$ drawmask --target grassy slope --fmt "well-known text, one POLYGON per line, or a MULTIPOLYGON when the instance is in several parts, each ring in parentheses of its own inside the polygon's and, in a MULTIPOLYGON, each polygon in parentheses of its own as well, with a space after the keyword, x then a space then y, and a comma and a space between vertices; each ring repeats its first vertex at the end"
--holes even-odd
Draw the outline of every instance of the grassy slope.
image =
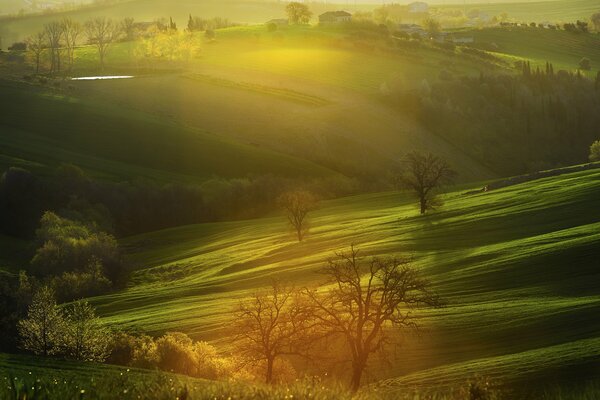
MULTIPOLYGON (((137 80, 94 83, 77 82, 75 86, 81 94, 94 98, 102 97, 138 109, 179 121, 185 124, 232 137, 245 143, 253 143, 308 159, 341 170, 382 170, 383 164, 411 149, 425 149, 447 157, 461 173, 461 180, 486 180, 493 175, 456 148, 423 130, 411 117, 381 104, 381 89, 384 84, 406 86, 418 85, 424 79, 435 80, 443 63, 448 62, 448 54, 425 47, 401 53, 368 52, 354 49, 351 44, 339 45, 347 33, 310 27, 293 27, 270 34, 263 25, 219 30, 217 43, 203 43, 199 59, 190 63, 182 76, 158 76, 137 80)), ((137 75, 131 56, 136 43, 121 43, 113 47, 107 59, 116 74, 126 70, 137 75)), ((78 74, 90 73, 98 65, 94 48, 82 47, 76 53, 78 74)), ((461 74, 476 74, 485 66, 471 60, 460 60, 454 57, 453 70, 461 74)), ((142 59, 137 65, 145 69, 146 65, 142 59)))
POLYGON ((332 175, 330 171, 308 162, 251 146, 243 145, 174 123, 164 122, 149 114, 122 109, 107 102, 86 101, 73 98, 63 92, 50 91, 34 87, 0 82, 3 94, 0 109, 2 133, 0 167, 17 166, 41 170, 66 162, 74 163, 97 174, 121 179, 137 177, 151 178, 161 181, 196 181, 216 175, 223 177, 242 177, 251 174, 277 173, 289 176, 317 176, 332 175))
MULTIPOLYGON (((596 0, 553 0, 547 1, 516 2, 512 3, 486 2, 481 2, 478 4, 471 4, 467 5, 467 10, 478 9, 492 16, 506 12, 510 18, 516 21, 531 22, 543 22, 547 21, 556 22, 572 22, 578 19, 582 20, 586 20, 594 13, 598 11, 598 4, 596 0)), ((443 7, 453 8, 457 8, 457 5, 449 5, 443 7)), ((452 3, 459 3, 457 0, 452 3)), ((462 5, 460 9, 465 9, 462 5)))
POLYGON ((473 30, 472 34, 477 42, 496 43, 499 47, 499 52, 506 55, 532 60, 532 64, 543 66, 547 60, 552 62, 556 71, 563 69, 571 71, 578 68, 579 62, 584 56, 592 60, 592 71, 585 73, 593 79, 600 68, 600 34, 577 34, 569 32, 536 28, 492 28, 494 29, 473 30))
POLYGON ((410 375, 387 383, 393 387, 445 376, 450 381, 475 373, 516 381, 539 377, 566 378, 564 368, 583 377, 595 371, 588 366, 600 358, 598 343, 600 296, 596 283, 598 278, 597 250, 600 243, 600 216, 590 212, 600 199, 600 171, 589 171, 551 178, 471 196, 458 192, 447 195, 445 210, 418 218, 413 203, 395 193, 361 196, 327 203, 314 217, 311 237, 304 243, 298 244, 284 234, 285 226, 280 216, 257 220, 183 227, 132 238, 126 242, 130 261, 139 267, 128 290, 92 300, 106 321, 114 325, 157 333, 174 329, 188 332, 199 338, 221 341, 230 333, 223 328, 237 299, 262 286, 273 276, 300 285, 316 281, 319 277, 313 273, 332 253, 355 243, 366 254, 388 255, 396 253, 412 254, 416 265, 434 280, 439 290, 450 303, 447 308, 421 314, 428 333, 418 339, 410 335, 405 338, 403 361, 382 376, 410 375))

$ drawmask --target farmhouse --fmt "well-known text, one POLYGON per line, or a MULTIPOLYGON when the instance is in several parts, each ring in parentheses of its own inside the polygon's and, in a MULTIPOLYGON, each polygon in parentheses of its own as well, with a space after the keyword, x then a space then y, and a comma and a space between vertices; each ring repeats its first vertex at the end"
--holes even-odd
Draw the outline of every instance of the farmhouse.
POLYGON ((322 23, 337 24, 347 22, 352 22, 352 15, 345 11, 330 11, 320 15, 319 18, 319 22, 322 23))
POLYGON ((424 13, 428 12, 428 5, 427 3, 418 1, 419 2, 415 2, 408 4, 408 9, 409 13, 424 13))

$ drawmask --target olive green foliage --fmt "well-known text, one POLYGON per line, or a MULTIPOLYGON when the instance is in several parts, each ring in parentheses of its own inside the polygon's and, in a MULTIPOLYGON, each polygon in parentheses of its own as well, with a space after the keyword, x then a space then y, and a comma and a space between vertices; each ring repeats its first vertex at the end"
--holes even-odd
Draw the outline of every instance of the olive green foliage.
POLYGON ((147 335, 134 335, 121 332, 115 334, 110 345, 111 353, 107 362, 141 368, 158 369, 169 372, 173 372, 190 376, 211 379, 217 379, 231 377, 233 373, 232 360, 219 355, 215 347, 205 342, 193 340, 184 333, 176 332, 168 333, 155 340, 147 335))
POLYGON ((307 4, 296 2, 290 2, 286 7, 286 12, 288 16, 289 22, 292 24, 305 24, 309 23, 312 16, 312 13, 309 8, 307 4))
POLYGON ((60 303, 82 298, 95 296, 106 293, 113 287, 112 283, 105 275, 101 264, 97 259, 93 258, 83 271, 64 271, 61 275, 50 278, 49 284, 55 291, 57 295, 57 299, 60 303))
POLYGON ((74 360, 103 362, 109 354, 109 346, 112 340, 110 331, 102 324, 96 315, 94 308, 84 301, 78 301, 63 309, 58 306, 56 302, 54 291, 43 285, 33 296, 31 304, 28 309, 26 318, 19 321, 17 326, 22 348, 37 355, 45 356, 60 355, 74 360))
POLYGON ((412 112, 423 125, 455 145, 462 148, 482 163, 502 175, 511 175, 585 162, 589 143, 597 137, 597 128, 600 124, 600 116, 596 111, 600 105, 600 93, 590 79, 562 70, 556 72, 550 63, 545 68, 535 67, 523 62, 521 75, 483 74, 478 77, 461 77, 457 79, 430 82, 425 80, 418 93, 400 90, 390 96, 399 109, 412 112))
MULTIPOLYGON (((43 276, 54 275, 86 269, 97 275, 99 264, 110 271, 114 275, 120 263, 120 258, 117 241, 113 236, 96 230, 79 222, 63 218, 53 212, 45 212, 40 221, 40 227, 36 232, 36 239, 40 245, 31 262, 33 270, 43 276)), ((96 278, 103 281, 102 276, 96 278)))
POLYGON ((51 355, 60 354, 61 350, 62 341, 64 337, 66 323, 62 311, 58 308, 53 291, 46 287, 42 287, 33 297, 32 302, 28 310, 26 318, 18 322, 18 330, 21 340, 21 347, 37 355, 47 356, 51 355))
POLYGON ((102 362, 106 360, 110 351, 111 333, 100 321, 96 315, 93 307, 85 301, 81 300, 70 305, 66 308, 65 315, 66 324, 62 339, 62 353, 68 358, 81 361, 87 361, 102 362))

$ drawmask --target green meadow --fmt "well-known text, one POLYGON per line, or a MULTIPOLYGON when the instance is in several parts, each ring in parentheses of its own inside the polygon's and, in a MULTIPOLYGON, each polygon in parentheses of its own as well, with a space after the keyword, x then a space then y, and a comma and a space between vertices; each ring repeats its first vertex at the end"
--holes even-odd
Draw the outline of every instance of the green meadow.
MULTIPOLYGON (((347 372, 342 365, 313 366, 293 358, 297 381, 273 387, 228 380, 211 381, 167 372, 28 355, 15 345, 15 354, 0 354, 0 399, 209 399, 404 399, 409 400, 598 399, 600 366, 600 163, 569 167, 563 152, 574 149, 576 164, 587 162, 600 80, 600 34, 526 27, 460 28, 450 34, 475 38, 469 46, 400 37, 375 25, 284 26, 271 31, 263 22, 284 16, 283 3, 255 1, 202 1, 131 0, 89 6, 59 13, 0 19, 1 42, 21 40, 52 20, 66 16, 82 22, 95 15, 150 21, 159 17, 173 17, 182 31, 189 14, 205 17, 222 16, 245 24, 217 30, 212 40, 204 32, 157 34, 157 38, 111 43, 103 70, 99 66, 96 47, 82 42, 74 49, 74 64, 59 73, 50 73, 48 54, 42 59, 42 74, 35 74, 30 54, 17 51, 0 54, 0 223, 49 211, 63 213, 95 230, 111 230, 122 256, 122 282, 86 298, 105 325, 117 331, 158 336, 177 331, 213 346, 224 359, 235 351, 234 309, 243 301, 277 281, 299 288, 326 287, 321 271, 332 257, 355 246, 363 258, 405 256, 443 301, 443 308, 419 308, 413 312, 419 329, 398 330, 390 364, 373 357, 360 392, 352 394, 336 380, 347 372), (421 216, 414 194, 397 186, 399 160, 413 149, 442 157, 459 175, 440 189, 441 205, 421 216), (304 241, 298 242, 274 196, 284 193, 283 185, 305 186, 322 194, 318 209, 309 211, 310 228, 304 241), (499 187, 492 184, 506 178, 488 154, 505 149, 504 138, 486 131, 525 136, 511 160, 524 172, 552 169, 499 187), (444 135, 443 113, 482 128, 479 133, 444 135), (168 43, 184 47, 178 40, 190 40, 196 51, 185 57, 154 49, 168 43), (482 124, 468 106, 504 107, 482 124), (472 391, 482 382, 501 393, 478 398, 472 391), (96 75, 131 75, 130 79, 71 80, 96 75), (527 76, 518 63, 525 61, 544 72, 527 76), (538 146, 548 160, 522 160, 538 146), (590 59, 590 70, 577 69, 583 57, 590 59), (562 73, 544 75, 547 62, 562 73), (50 193, 71 186, 74 193, 50 193), (38 204, 38 194, 53 205, 38 204)), ((443 4, 435 8, 478 9, 493 16, 507 11, 510 21, 565 22, 588 18, 600 9, 594 0, 557 0, 457 5, 443 4)), ((36 274, 32 258, 44 232, 20 227, 0 231, 0 312, 9 309, 6 292, 21 270, 36 274)), ((312 4, 315 15, 329 9, 372 10, 380 4, 328 4, 312 4)), ((69 245, 85 247, 85 238, 69 238, 69 245)))
POLYGON ((256 220, 184 227, 128 238, 124 242, 128 259, 135 266, 130 287, 122 292, 92 299, 104 320, 114 326, 154 333, 183 329, 197 338, 228 343, 227 320, 237 301, 275 278, 301 285, 309 285, 319 281, 318 269, 336 252, 355 244, 365 256, 410 255, 416 266, 429 276, 448 303, 447 307, 421 314, 427 333, 421 337, 408 336, 400 352, 402 361, 379 377, 395 378, 384 383, 389 387, 432 382, 454 384, 473 375, 488 376, 508 382, 543 382, 551 377, 567 379, 562 369, 591 378, 598 373, 598 324, 593 320, 600 307, 600 298, 596 287, 600 218, 591 211, 600 198, 600 172, 595 170, 544 179, 485 193, 466 195, 465 189, 445 195, 446 209, 424 217, 417 216, 413 201, 397 193, 360 196, 328 202, 313 217, 311 235, 305 243, 294 243, 293 238, 285 236, 286 228, 281 216, 256 220), (537 335, 539 331, 552 332, 547 335, 537 335))

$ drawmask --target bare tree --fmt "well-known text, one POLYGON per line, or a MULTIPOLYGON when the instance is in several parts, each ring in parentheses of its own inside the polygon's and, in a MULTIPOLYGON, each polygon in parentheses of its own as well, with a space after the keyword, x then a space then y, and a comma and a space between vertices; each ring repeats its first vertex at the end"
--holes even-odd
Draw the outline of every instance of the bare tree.
POLYGON ((131 41, 135 39, 135 34, 136 28, 134 19, 130 17, 126 17, 128 18, 124 18, 121 22, 121 30, 125 36, 125 37, 127 41, 131 41))
POLYGON ((34 59, 36 67, 36 74, 39 73, 42 55, 46 48, 46 37, 45 32, 40 32, 35 35, 27 39, 28 48, 34 59))
POLYGON ((416 151, 407 154, 404 160, 404 168, 398 178, 400 186, 414 191, 419 201, 421 214, 425 214, 428 210, 433 209, 440 204, 436 197, 436 191, 445 184, 451 183, 456 173, 445 160, 431 154, 422 154, 416 151))
POLYGON ((309 228, 308 219, 308 213, 318 208, 318 198, 312 193, 305 190, 295 190, 284 193, 279 197, 278 202, 284 211, 291 226, 297 235, 298 241, 302 241, 309 228))
POLYGON ((411 268, 409 260, 402 258, 381 259, 375 257, 367 261, 360 258, 357 250, 352 246, 349 253, 338 253, 335 258, 330 260, 322 272, 328 277, 327 284, 333 287, 325 292, 314 290, 306 291, 313 305, 312 315, 326 332, 333 336, 341 338, 347 347, 352 368, 350 386, 353 391, 358 390, 364 372, 368 365, 369 357, 375 353, 385 353, 388 346, 393 343, 394 331, 400 328, 418 327, 416 320, 410 310, 418 306, 439 306, 440 302, 437 296, 429 291, 429 283, 420 277, 415 270, 411 268))
POLYGON ((82 32, 82 27, 79 23, 75 21, 70 18, 65 18, 61 21, 64 39, 64 41, 67 53, 67 59, 69 63, 69 68, 72 68, 74 61, 74 53, 77 41, 82 32))
POLYGON ((105 17, 97 17, 86 22, 85 27, 86 33, 89 41, 97 47, 101 69, 104 69, 106 55, 110 45, 118 39, 120 32, 119 26, 110 19, 105 17))
POLYGON ((60 52, 62 44, 63 34, 63 25, 59 22, 51 22, 45 26, 45 34, 48 41, 48 46, 50 50, 51 54, 51 72, 60 72, 61 68, 61 54, 60 52))
POLYGON ((306 340, 309 336, 308 332, 310 328, 307 316, 308 309, 304 306, 296 291, 284 287, 277 283, 273 283, 272 287, 267 291, 254 293, 248 301, 240 303, 236 311, 233 325, 237 335, 235 345, 239 354, 250 363, 266 362, 265 379, 267 384, 273 383, 273 373, 275 362, 284 356, 301 355, 300 348, 305 346, 300 346, 301 341, 306 340))

